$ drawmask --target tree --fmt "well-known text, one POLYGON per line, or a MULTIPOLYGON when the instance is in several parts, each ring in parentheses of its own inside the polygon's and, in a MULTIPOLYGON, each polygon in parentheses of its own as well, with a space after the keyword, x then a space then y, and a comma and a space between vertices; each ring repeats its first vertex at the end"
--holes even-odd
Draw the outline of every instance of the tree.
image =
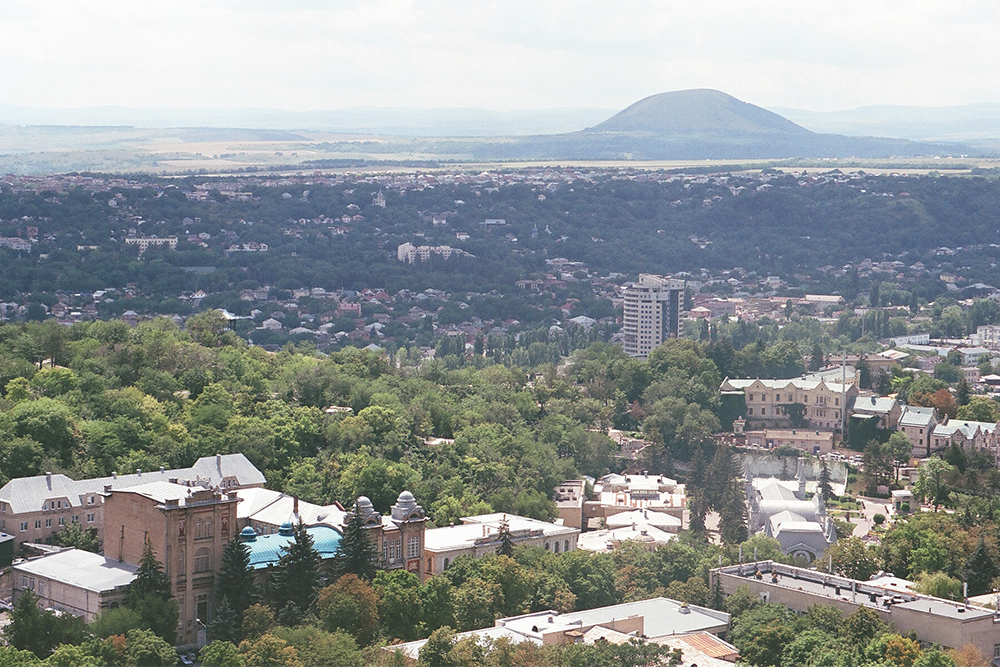
POLYGON ((274 613, 268 606, 261 604, 253 604, 244 611, 242 631, 244 637, 248 639, 254 639, 258 638, 267 632, 274 625, 274 613))
POLYGON ((426 629, 432 631, 444 626, 454 627, 455 621, 453 598, 453 587, 446 576, 434 576, 427 580, 421 587, 419 592, 423 614, 423 621, 426 629))
POLYGON ((906 434, 896 431, 890 435, 887 445, 893 460, 896 465, 896 476, 898 480, 898 468, 909 463, 912 453, 912 444, 906 434))
POLYGON ((151 544, 147 539, 145 543, 136 576, 129 588, 129 594, 130 602, 138 600, 150 595, 154 595, 166 599, 171 599, 171 587, 161 565, 157 559, 151 544))
POLYGON ((338 575, 354 574, 368 581, 372 581, 378 569, 381 559, 378 547, 371 538, 369 531, 365 524, 363 516, 356 503, 352 512, 348 513, 344 527, 343 534, 335 552, 334 563, 338 575))
POLYGON ((427 641, 421 648, 419 652, 418 667, 436 667, 451 664, 450 653, 455 643, 455 631, 446 625, 432 632, 427 641))
POLYGON ((288 646, 286 641, 268 633, 254 640, 245 640, 240 644, 239 649, 247 665, 274 667, 304 667, 298 656, 298 652, 294 647, 288 646))
POLYGON ((242 638, 243 613, 252 604, 256 602, 256 585, 250 563, 249 550, 244 542, 237 536, 228 543, 222 553, 220 570, 216 580, 216 594, 220 602, 213 619, 211 629, 213 638, 222 639, 237 644, 242 638))
POLYGON ((947 501, 948 491, 946 479, 955 469, 952 465, 937 457, 933 457, 925 462, 919 469, 918 479, 913 489, 918 496, 930 500, 933 504, 936 512, 940 504, 947 501))
POLYGON ((328 632, 317 627, 306 625, 293 628, 278 627, 273 630, 273 634, 297 650, 299 659, 305 667, 363 667, 362 655, 354 638, 346 632, 328 632))
POLYGON ((995 423, 1000 420, 1000 405, 993 399, 983 396, 972 396, 965 405, 961 405, 957 411, 957 418, 964 420, 975 421, 990 423, 995 423))
POLYGON ((818 371, 824 366, 824 357, 822 347, 816 342, 813 346, 810 358, 808 370, 812 372, 818 371))
POLYGON ((151 629, 164 640, 171 644, 175 641, 178 616, 178 604, 172 598, 170 585, 156 556, 149 541, 144 544, 143 552, 135 578, 129 588, 129 606, 139 614, 144 627, 151 629))
POLYGON ((956 600, 960 600, 962 596, 962 582, 949 576, 943 572, 928 573, 923 572, 913 588, 923 594, 944 599, 956 600))
POLYGON ((971 389, 963 374, 958 381, 955 397, 959 407, 967 405, 969 402, 971 394, 971 389))
POLYGON ((173 646, 151 630, 143 629, 133 629, 126 634, 126 644, 125 648, 129 665, 143 666, 148 665, 171 665, 177 663, 177 654, 173 646))
POLYGON ((419 579, 413 574, 402 570, 390 571, 378 571, 372 586, 378 598, 378 616, 383 627, 390 636, 405 641, 416 639, 423 615, 419 579))
POLYGON ((824 458, 821 463, 821 469, 818 481, 818 489, 824 501, 827 502, 834 497, 831 481, 831 475, 827 461, 824 458))
POLYGON ((64 547, 73 547, 94 553, 100 553, 100 544, 97 538, 97 533, 96 529, 85 529, 80 522, 73 522, 60 529, 53 533, 52 540, 56 545, 64 547))
POLYGON ((199 660, 204 667, 245 667, 246 663, 244 658, 239 652, 236 646, 230 642, 216 640, 203 647, 199 653, 199 660))
POLYGON ((505 514, 499 526, 498 536, 500 543, 496 550, 497 555, 513 556, 514 550, 514 546, 509 527, 509 522, 505 514))
POLYGON ((379 602, 376 594, 369 584, 352 572, 341 576, 335 583, 321 590, 317 598, 317 614, 325 629, 331 632, 341 629, 349 633, 362 645, 368 645, 373 638, 377 629, 379 618, 379 602))
POLYGON ((991 592, 993 580, 1000 575, 1000 569, 992 552, 986 544, 982 533, 976 547, 967 560, 963 572, 963 577, 968 586, 968 596, 975 596, 991 592))
POLYGON ((280 548, 281 555, 271 579, 270 587, 272 607, 281 610, 291 601, 302 612, 311 608, 320 579, 319 556, 313 545, 313 540, 301 520, 294 528, 294 540, 280 548))
POLYGON ((864 581, 870 579, 879 569, 879 560, 876 550, 870 547, 859 538, 853 536, 838 541, 830 546, 820 561, 819 565, 823 570, 827 569, 832 558, 834 572, 840 573, 847 577, 864 581))
POLYGON ((877 486, 883 485, 887 486, 892 482, 894 474, 893 452, 886 444, 872 439, 866 446, 863 455, 864 475, 868 482, 870 492, 874 492, 877 486))
POLYGON ((30 589, 21 592, 10 614, 10 623, 3 631, 3 636, 7 643, 17 649, 31 652, 40 658, 46 658, 56 646, 63 643, 78 644, 82 642, 85 636, 84 619, 67 614, 59 616, 52 612, 40 610, 37 605, 38 599, 30 589))

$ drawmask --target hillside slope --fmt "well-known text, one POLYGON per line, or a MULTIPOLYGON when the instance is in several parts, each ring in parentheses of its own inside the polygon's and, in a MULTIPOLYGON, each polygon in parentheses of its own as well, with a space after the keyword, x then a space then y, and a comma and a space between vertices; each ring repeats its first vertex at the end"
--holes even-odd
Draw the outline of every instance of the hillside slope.
POLYGON ((694 89, 657 94, 638 101, 599 124, 584 131, 589 132, 647 132, 659 134, 680 134, 684 135, 713 134, 727 134, 746 135, 779 133, 799 136, 810 135, 810 131, 773 112, 740 100, 720 91, 708 89, 694 89))

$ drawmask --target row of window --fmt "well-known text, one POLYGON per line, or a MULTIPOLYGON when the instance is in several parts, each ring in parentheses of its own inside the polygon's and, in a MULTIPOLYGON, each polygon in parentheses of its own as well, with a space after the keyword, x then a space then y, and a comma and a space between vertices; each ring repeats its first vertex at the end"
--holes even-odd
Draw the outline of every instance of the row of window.
MULTIPOLYGON (((88 513, 86 516, 86 523, 95 523, 95 513, 88 513)), ((44 519, 44 528, 51 528, 53 524, 53 517, 44 519)), ((27 532, 29 523, 27 521, 20 522, 20 532, 27 532)), ((43 519, 36 519, 34 522, 34 529, 41 529, 43 526, 43 519)), ((65 526, 65 517, 61 516, 57 518, 57 525, 61 527, 65 526)), ((71 524, 79 523, 79 515, 72 515, 70 519, 71 524)))
MULTIPOLYGON (((816 396, 814 402, 821 404, 826 404, 828 398, 824 396, 816 396)), ((794 395, 788 393, 787 398, 787 402, 791 403, 794 402, 794 395)), ((747 402, 753 402, 755 395, 751 393, 747 395, 747 402)), ((781 402, 781 394, 775 394, 775 402, 781 402)), ((767 401, 767 397, 766 394, 760 394, 760 401, 767 401)), ((809 396, 807 395, 803 397, 803 403, 808 403, 809 396)), ((839 406, 839 398, 834 398, 834 404, 839 406)))
MULTIPOLYGON (((51 500, 43 503, 42 510, 54 510, 66 508, 68 509, 72 506, 69 500, 64 501, 62 500, 51 500)), ((89 496, 87 500, 87 505, 95 505, 95 496, 89 496)))
MULTIPOLYGON (((402 541, 401 538, 396 540, 390 539, 383 540, 383 557, 386 563, 395 563, 402 557, 402 541)), ((421 545, 419 536, 411 536, 407 538, 406 549, 406 559, 420 558, 422 556, 421 545)))

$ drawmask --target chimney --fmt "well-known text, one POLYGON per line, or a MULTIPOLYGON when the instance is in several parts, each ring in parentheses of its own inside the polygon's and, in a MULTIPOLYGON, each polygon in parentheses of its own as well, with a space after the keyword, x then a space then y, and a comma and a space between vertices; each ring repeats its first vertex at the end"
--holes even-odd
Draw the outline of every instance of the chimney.
POLYGON ((141 476, 142 472, 143 471, 139 468, 136 469, 136 474, 139 476, 141 476))
POLYGON ((52 473, 48 470, 45 474, 48 488, 51 489, 52 485, 52 473))
POLYGON ((161 474, 165 472, 165 470, 164 466, 160 466, 159 470, 161 474))
POLYGON ((112 479, 116 479, 117 478, 117 474, 114 470, 111 474, 112 479))
POLYGON ((106 484, 105 486, 104 484, 104 492, 106 493, 110 493, 112 489, 112 487, 110 484, 106 484))
POLYGON ((218 453, 216 455, 216 461, 217 465, 221 470, 221 455, 222 454, 218 453))
POLYGON ((293 512, 297 517, 299 513, 299 500, 297 496, 293 496, 293 512))

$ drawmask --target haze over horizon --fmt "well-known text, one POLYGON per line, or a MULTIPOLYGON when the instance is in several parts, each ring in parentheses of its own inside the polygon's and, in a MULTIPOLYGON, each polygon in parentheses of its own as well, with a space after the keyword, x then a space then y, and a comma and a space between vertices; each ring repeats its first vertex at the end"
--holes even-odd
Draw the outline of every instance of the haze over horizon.
POLYGON ((989 2, 937 3, 850 2, 806 7, 784 0, 732 4, 719 1, 685 6, 638 0, 614 7, 598 2, 571 3, 485 2, 379 0, 329 3, 307 0, 285 3, 171 0, 153 5, 120 1, 34 2, 15 0, 0 7, 5 81, 0 104, 58 109, 118 106, 133 109, 276 109, 292 111, 334 110, 364 107, 482 109, 501 111, 568 108, 621 109, 651 94, 691 88, 714 88, 760 106, 831 112, 873 105, 949 106, 1000 101, 1000 49, 993 37, 1000 29, 1000 10, 989 2))

